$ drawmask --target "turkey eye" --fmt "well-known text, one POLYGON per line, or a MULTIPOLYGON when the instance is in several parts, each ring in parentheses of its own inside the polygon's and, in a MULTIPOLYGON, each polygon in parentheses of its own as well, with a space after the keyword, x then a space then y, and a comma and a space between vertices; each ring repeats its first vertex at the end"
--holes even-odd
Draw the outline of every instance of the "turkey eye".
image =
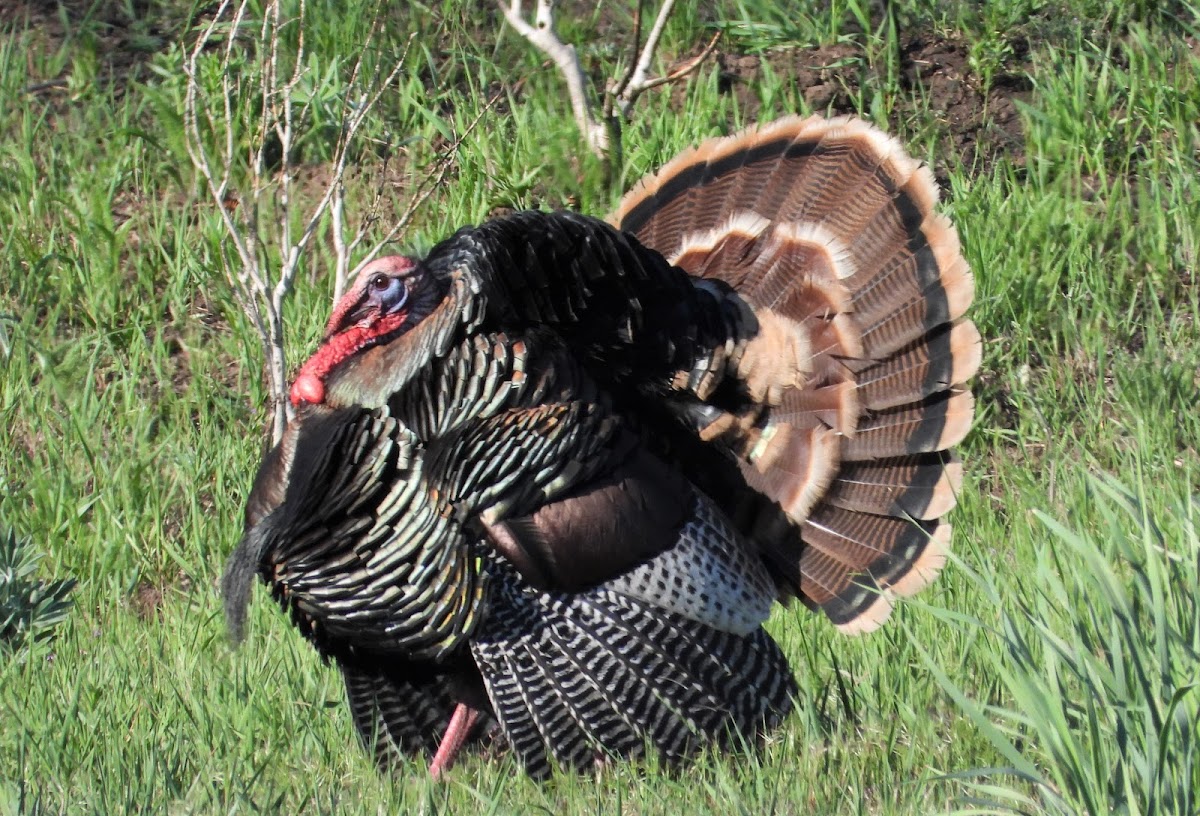
POLYGON ((385 274, 378 274, 371 277, 367 283, 370 300, 378 305, 382 313, 390 313, 402 307, 408 299, 408 288, 405 280, 385 274))

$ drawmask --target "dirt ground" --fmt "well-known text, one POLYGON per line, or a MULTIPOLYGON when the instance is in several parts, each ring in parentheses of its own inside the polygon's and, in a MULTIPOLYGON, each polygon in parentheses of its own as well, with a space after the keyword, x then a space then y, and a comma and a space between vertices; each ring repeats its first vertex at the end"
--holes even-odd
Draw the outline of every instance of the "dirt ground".
MULTIPOLYGON (((984 172, 1003 154, 1019 165, 1023 159, 1023 136, 1015 102, 1028 97, 1031 83, 1022 69, 1029 49, 1017 41, 1009 64, 1012 72, 995 76, 988 87, 969 68, 966 47, 960 42, 922 34, 903 40, 899 56, 903 91, 921 91, 928 99, 928 107, 944 126, 945 140, 941 154, 952 149, 966 166, 984 172)), ((93 3, 88 0, 10 0, 0 4, 0 27, 32 30, 43 52, 52 53, 74 36, 91 37, 98 59, 98 80, 111 80, 118 95, 131 80, 141 79, 145 61, 178 37, 186 21, 167 18, 146 3, 93 3)), ((882 81, 861 47, 850 42, 818 47, 781 49, 759 57, 722 49, 715 57, 724 90, 739 96, 739 102, 752 116, 758 105, 754 82, 766 62, 779 75, 794 78, 812 109, 836 114, 854 112, 853 100, 864 83, 882 81)), ((38 77, 32 73, 26 93, 53 97, 66 87, 65 76, 38 77)), ((612 12, 595 21, 597 35, 605 36, 605 28, 619 41, 628 37, 628 15, 615 19, 612 12)), ((896 108, 897 119, 911 112, 913 93, 905 93, 896 108)))
MULTIPOLYGON (((955 41, 919 35, 904 42, 899 55, 901 85, 906 92, 921 91, 928 99, 928 107, 942 123, 946 141, 940 154, 953 150, 965 165, 981 172, 991 167, 999 156, 1006 155, 1017 165, 1023 163, 1024 143, 1020 119, 1015 102, 1029 98, 1031 84, 1024 72, 995 76, 989 88, 969 70, 965 46, 955 41)), ((722 85, 730 93, 736 94, 743 108, 752 112, 759 104, 752 87, 766 60, 776 75, 793 77, 812 109, 836 114, 855 113, 854 99, 864 82, 881 82, 877 68, 869 65, 862 48, 854 43, 841 43, 810 49, 792 49, 770 53, 767 57, 723 53, 718 56, 722 85)), ((906 93, 897 102, 895 118, 900 119, 914 110, 913 93, 906 93)), ((942 168, 935 168, 936 175, 943 176, 942 168)))
MULTIPOLYGON (((111 81, 119 95, 130 80, 140 78, 142 65, 152 56, 166 47, 177 35, 184 21, 166 19, 152 13, 149 5, 135 0, 129 3, 104 2, 96 3, 89 0, 4 0, 0 5, 0 29, 27 30, 33 33, 36 46, 44 54, 53 54, 72 37, 86 37, 92 41, 98 58, 98 78, 111 81)), ((40 94, 49 93, 66 86, 64 77, 36 77, 31 63, 31 82, 25 91, 40 94)))

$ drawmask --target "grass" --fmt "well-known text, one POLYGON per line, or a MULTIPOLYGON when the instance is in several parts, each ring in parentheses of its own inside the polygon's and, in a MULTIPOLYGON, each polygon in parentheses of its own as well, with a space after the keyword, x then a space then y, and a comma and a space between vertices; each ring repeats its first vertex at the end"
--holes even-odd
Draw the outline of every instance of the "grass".
MULTIPOLYGON (((977 426, 963 448, 970 476, 954 518, 956 565, 876 636, 848 641, 802 609, 778 610, 770 625, 792 660, 802 690, 799 710, 761 753, 707 758, 683 772, 621 767, 599 780, 561 776, 541 787, 522 778, 508 759, 472 759, 435 787, 417 765, 382 778, 355 742, 336 673, 320 663, 260 592, 252 609, 251 640, 235 653, 226 642, 214 583, 237 533, 266 418, 258 343, 222 282, 219 223, 190 178, 178 117, 190 3, 157 0, 0 22, 0 524, 35 542, 43 578, 76 578, 72 612, 55 632, 0 660, 0 813, 243 812, 733 812, 913 814, 950 811, 1166 814, 1197 813, 1198 662, 1196 488, 1200 475, 1200 300, 1196 278, 1200 212, 1200 26, 1195 5, 1028 0, 986 4, 901 0, 887 26, 868 3, 721 2, 682 13, 665 35, 666 59, 691 54, 718 27, 727 55, 757 57, 759 70, 733 85, 711 64, 681 88, 648 94, 625 133, 625 162, 613 187, 580 146, 558 78, 490 13, 446 0, 392 13, 378 57, 385 61, 417 29, 412 68, 386 103, 373 134, 397 147, 400 173, 418 172, 439 135, 461 131, 493 92, 503 98, 464 147, 453 180, 420 216, 403 245, 421 248, 497 207, 572 207, 603 214, 631 181, 698 139, 811 105, 792 74, 839 43, 851 46, 830 80, 845 87, 833 104, 884 124, 937 170, 979 286, 973 315, 986 339, 977 426), (999 101, 1015 94, 1020 132, 1014 148, 979 154, 942 103, 953 71, 978 102, 983 134, 999 101), (914 74, 913 39, 953 45, 962 63, 914 74)), ((336 112, 345 62, 365 28, 339 4, 310 2, 313 99, 336 112)), ((293 360, 310 350, 328 311, 329 242, 323 241, 288 310, 293 360)), ((579 43, 598 30, 628 31, 628 11, 600 6, 563 28, 579 43)), ((583 49, 588 70, 609 76, 624 55, 610 44, 583 49)), ((328 155, 328 133, 316 119, 303 150, 315 173, 328 155)), ((378 182, 370 155, 355 195, 367 197, 378 182)))
MULTIPOLYGON (((965 621, 968 632, 987 631, 1001 649, 990 652, 994 675, 1002 682, 1012 702, 985 708, 963 699, 959 702, 1010 764, 1004 772, 1035 784, 1037 798, 978 785, 1015 810, 1042 807, 1051 813, 1100 813, 1119 805, 1128 813, 1194 813, 1200 803, 1197 769, 1200 744, 1193 734, 1200 715, 1200 691, 1196 669, 1200 656, 1200 545, 1196 525, 1200 503, 1193 500, 1173 505, 1149 496, 1144 481, 1133 492, 1111 478, 1089 479, 1090 507, 1108 523, 1103 536, 1080 533, 1039 512, 1039 519, 1053 535, 1052 546, 1039 551, 1015 608, 1010 608, 996 578, 972 572, 982 595, 999 614, 998 627, 978 618, 965 621), (1049 760, 1040 766, 1017 747, 1026 740, 1036 741, 1049 760)), ((958 692, 944 674, 938 678, 953 696, 958 692)))

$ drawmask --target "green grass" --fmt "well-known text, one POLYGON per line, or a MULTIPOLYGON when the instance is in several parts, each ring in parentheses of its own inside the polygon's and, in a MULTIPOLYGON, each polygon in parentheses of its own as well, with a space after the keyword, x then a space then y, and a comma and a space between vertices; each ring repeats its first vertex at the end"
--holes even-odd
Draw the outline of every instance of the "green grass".
MULTIPOLYGON (((1127 814, 1194 813, 1200 804, 1200 742, 1194 732, 1200 717, 1200 569, 1199 502, 1152 494, 1139 473, 1137 490, 1130 490, 1111 478, 1089 479, 1086 505, 1108 525, 1098 534, 1085 534, 1068 528, 1042 513, 1037 516, 1052 534, 1051 546, 1039 550, 1026 576, 1016 579, 1022 590, 1015 604, 1009 602, 997 579, 963 566, 999 617, 999 626, 977 617, 958 622, 969 633, 983 632, 998 647, 989 653, 993 675, 1001 681, 1011 701, 985 707, 960 698, 959 702, 1002 754, 1009 767, 975 774, 983 778, 1010 775, 1036 784, 1036 797, 997 789, 990 781, 973 784, 977 791, 1018 812, 1043 804, 1048 813, 1101 813, 1120 805, 1127 814), (1046 759, 1039 763, 1018 747, 1029 739, 1039 745, 1046 759)), ((949 693, 960 695, 953 682, 931 664, 949 693)))
MULTIPOLYGON (((258 592, 247 644, 235 653, 226 641, 214 582, 239 533, 241 508, 261 449, 265 410, 259 344, 223 282, 220 223, 190 174, 179 120, 190 3, 161 0, 140 7, 101 3, 52 37, 43 21, 7 20, 0 29, 0 522, 43 552, 42 578, 76 578, 73 611, 55 633, 0 660, 0 813, 175 812, 924 813, 1009 807, 1019 812, 1196 814, 1200 784, 1196 500, 1200 471, 1200 263, 1200 26, 1195 5, 1028 0, 987 4, 897 0, 889 23, 868 3, 726 2, 680 12, 663 42, 666 59, 692 54, 719 27, 727 53, 760 55, 760 73, 726 92, 717 66, 708 65, 683 88, 647 94, 627 128, 615 185, 581 147, 558 77, 490 12, 444 0, 391 15, 373 58, 387 63, 416 29, 411 68, 385 100, 370 135, 397 151, 392 171, 419 173, 445 134, 461 132, 494 92, 502 97, 464 146, 453 175, 401 243, 419 249, 497 207, 572 207, 601 215, 637 177, 701 138, 809 106, 787 67, 798 50, 850 43, 848 106, 891 130, 937 168, 979 287, 973 314, 986 340, 977 426, 963 448, 969 475, 954 521, 957 564, 877 635, 848 641, 802 609, 779 609, 770 623, 794 665, 802 693, 797 712, 761 753, 706 758, 686 771, 616 767, 599 779, 560 776, 540 787, 521 777, 509 759, 470 759, 437 787, 417 765, 381 778, 355 741, 338 680, 258 592), (958 44, 973 93, 990 93, 1000 77, 1025 77, 1018 149, 983 158, 946 147, 953 124, 898 56, 916 35, 958 44), (126 39, 118 60, 106 44, 116 31, 126 39)), ((319 172, 370 4, 357 16, 338 3, 310 1, 313 117, 301 158, 319 172)), ((287 310, 293 361, 313 347, 327 313, 331 245, 324 235, 287 310)), ((563 33, 581 43, 606 25, 628 32, 625 6, 564 17, 563 33)), ((589 72, 611 76, 627 57, 610 43, 581 50, 589 72)), ((366 200, 378 182, 378 156, 367 150, 352 198, 366 200)))

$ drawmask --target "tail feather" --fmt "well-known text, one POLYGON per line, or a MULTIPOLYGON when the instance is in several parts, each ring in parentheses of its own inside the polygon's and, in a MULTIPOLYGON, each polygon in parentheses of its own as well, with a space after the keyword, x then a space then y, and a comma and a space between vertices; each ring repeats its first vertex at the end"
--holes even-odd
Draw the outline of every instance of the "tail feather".
POLYGON ((948 452, 935 453, 867 462, 847 462, 839 472, 824 500, 829 505, 851 511, 904 518, 931 520, 939 518, 954 507, 962 480, 962 464, 948 452))
POLYGON ((944 565, 951 526, 936 521, 916 522, 831 508, 821 508, 804 526, 804 539, 807 544, 799 560, 800 582, 806 596, 822 608, 837 625, 849 634, 872 631, 886 619, 893 597, 908 597, 931 583, 944 565))
POLYGON ((969 380, 981 363, 981 341, 978 331, 971 322, 960 320, 955 323, 941 326, 888 359, 858 371, 855 377, 859 397, 865 409, 880 411, 919 401, 969 380))
POLYGON ((857 427, 860 414, 860 397, 852 380, 846 379, 831 384, 802 391, 797 390, 786 392, 781 402, 780 410, 771 412, 774 422, 783 422, 799 427, 825 427, 835 429, 845 435, 852 435, 857 427))
POLYGON ((942 324, 962 317, 974 296, 973 278, 961 254, 957 237, 949 221, 935 214, 921 224, 924 231, 917 234, 902 250, 883 257, 867 259, 864 270, 875 270, 873 274, 862 273, 850 282, 855 319, 863 334, 866 357, 877 360, 942 324))
POLYGON ((789 188, 781 181, 801 177, 800 167, 812 152, 812 142, 805 138, 807 131, 816 131, 820 124, 817 119, 803 120, 792 118, 781 120, 758 131, 751 131, 730 139, 712 140, 679 155, 653 176, 643 179, 623 200, 613 221, 622 230, 634 233, 641 242, 671 257, 685 234, 712 230, 730 213, 757 205, 765 216, 774 213, 789 188))
MULTIPOLYGON (((891 140, 863 123, 847 121, 840 125, 833 122, 820 141, 823 148, 814 152, 806 169, 810 174, 808 183, 795 186, 779 210, 780 220, 820 223, 843 239, 856 236, 860 223, 889 204, 894 191, 875 182, 891 151, 891 140), (847 190, 858 190, 858 195, 848 199, 847 190)), ((900 168, 891 167, 893 174, 900 168)))
POLYGON ((911 403, 892 409, 872 413, 860 424, 854 437, 845 441, 843 449, 843 459, 847 461, 869 460, 945 450, 961 441, 969 430, 973 417, 974 400, 970 390, 938 392, 918 403, 911 403))
POLYGON ((806 550, 801 560, 808 559, 804 566, 809 581, 822 576, 821 590, 829 594, 818 601, 808 598, 824 611, 839 630, 848 635, 865 634, 875 630, 887 620, 896 598, 912 596, 926 587, 936 578, 945 563, 951 531, 950 524, 936 523, 933 527, 924 529, 924 541, 913 540, 914 547, 897 558, 890 559, 891 574, 883 579, 876 578, 870 571, 851 576, 837 557, 806 550))
POLYGON ((924 547, 917 556, 911 559, 891 577, 885 586, 887 592, 896 597, 911 597, 927 587, 934 581, 944 566, 947 559, 952 528, 949 524, 943 522, 932 532, 924 547))
POLYGON ((854 572, 867 572, 884 586, 895 573, 909 563, 911 554, 916 554, 923 548, 936 522, 915 523, 889 516, 880 516, 833 507, 822 507, 803 523, 805 541, 809 544, 804 554, 824 553, 854 572))
POLYGON ((792 520, 805 519, 824 494, 835 477, 840 460, 841 439, 828 428, 817 427, 800 429, 786 423, 782 423, 773 429, 775 434, 759 444, 761 451, 747 463, 741 463, 741 472, 747 486, 777 503, 792 520))
POLYGON ((950 527, 937 521, 956 503, 962 469, 949 450, 970 430, 974 400, 964 385, 980 366, 981 340, 973 324, 963 317, 973 297, 973 282, 952 223, 934 211, 939 193, 930 171, 905 154, 898 142, 858 119, 792 118, 708 143, 681 155, 625 196, 612 221, 698 279, 721 280, 752 310, 757 329, 706 371, 705 389, 692 389, 702 399, 722 394, 723 403, 677 410, 707 444, 715 444, 736 459, 739 483, 765 497, 792 522, 788 526, 762 507, 736 498, 724 500, 727 510, 741 519, 743 532, 755 538, 780 580, 826 612, 845 631, 869 631, 887 617, 893 597, 915 591, 932 579, 945 558, 950 527), (730 405, 729 394, 738 393, 749 405, 730 405), (721 385, 716 369, 734 383, 721 385))
MULTIPOLYGON (((717 277, 716 271, 724 269, 745 269, 746 259, 759 252, 757 245, 763 233, 771 226, 768 220, 751 211, 741 211, 730 214, 724 222, 706 231, 689 233, 678 248, 669 258, 671 263, 688 270, 690 274, 700 277, 717 277)), ((744 285, 744 280, 724 280, 735 288, 744 285)))

